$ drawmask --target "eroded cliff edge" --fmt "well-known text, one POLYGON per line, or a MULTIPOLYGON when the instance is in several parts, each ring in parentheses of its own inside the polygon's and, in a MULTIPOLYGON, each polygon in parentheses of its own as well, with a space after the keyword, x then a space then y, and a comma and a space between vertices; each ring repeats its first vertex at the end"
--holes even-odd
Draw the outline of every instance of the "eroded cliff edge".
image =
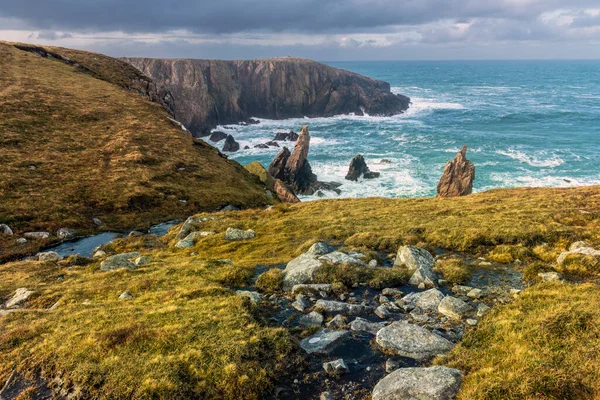
POLYGON ((290 58, 238 61, 172 59, 123 58, 129 63, 154 80, 159 87, 173 95, 175 116, 196 136, 202 136, 218 125, 241 122, 251 117, 278 119, 300 117, 324 117, 349 113, 387 116, 401 113, 409 107, 410 99, 405 96, 392 94, 388 83, 305 59, 290 58))

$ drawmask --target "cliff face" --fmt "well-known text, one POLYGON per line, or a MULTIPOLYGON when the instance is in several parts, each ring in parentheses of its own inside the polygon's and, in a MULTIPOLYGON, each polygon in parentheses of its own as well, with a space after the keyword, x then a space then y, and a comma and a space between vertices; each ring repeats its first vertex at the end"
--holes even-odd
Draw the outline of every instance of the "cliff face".
POLYGON ((331 116, 350 113, 388 116, 400 113, 407 109, 410 101, 408 97, 392 94, 388 83, 305 59, 289 58, 237 61, 170 59, 123 58, 129 63, 153 79, 162 90, 171 93, 174 99, 175 117, 197 136, 204 135, 217 125, 241 122, 251 117, 277 119, 299 117, 331 116))

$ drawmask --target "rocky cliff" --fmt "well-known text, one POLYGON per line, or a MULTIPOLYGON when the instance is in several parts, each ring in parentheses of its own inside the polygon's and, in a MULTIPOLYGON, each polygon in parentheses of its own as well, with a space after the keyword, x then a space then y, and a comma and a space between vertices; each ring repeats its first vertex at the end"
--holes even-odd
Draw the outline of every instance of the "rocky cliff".
POLYGON ((388 116, 400 113, 407 109, 410 101, 408 97, 392 94, 388 83, 305 59, 287 58, 239 61, 172 59, 123 58, 129 63, 153 79, 163 92, 173 94, 175 105, 175 116, 196 136, 204 135, 217 125, 241 122, 253 117, 276 119, 300 117, 330 116, 350 113, 388 116))

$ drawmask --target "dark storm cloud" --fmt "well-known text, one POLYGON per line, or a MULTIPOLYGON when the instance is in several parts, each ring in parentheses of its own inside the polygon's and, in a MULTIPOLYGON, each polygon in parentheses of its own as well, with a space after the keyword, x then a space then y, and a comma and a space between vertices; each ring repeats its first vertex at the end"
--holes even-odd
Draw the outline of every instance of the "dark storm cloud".
POLYGON ((525 20, 535 18, 544 12, 560 8, 594 6, 597 0, 378 0, 221 0, 213 1, 181 0, 176 1, 160 0, 8 0, 0 2, 0 17, 14 17, 26 22, 34 29, 45 29, 91 31, 98 32, 116 30, 132 33, 137 32, 147 33, 183 29, 201 33, 229 33, 253 31, 273 32, 294 31, 310 33, 321 32, 348 32, 395 25, 417 25, 444 19, 467 20, 471 18, 503 18, 515 20, 525 20))

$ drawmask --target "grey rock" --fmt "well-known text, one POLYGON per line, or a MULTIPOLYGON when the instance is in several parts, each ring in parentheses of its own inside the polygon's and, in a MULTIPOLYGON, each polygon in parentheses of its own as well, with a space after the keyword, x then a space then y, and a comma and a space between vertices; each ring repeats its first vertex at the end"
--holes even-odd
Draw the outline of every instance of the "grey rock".
POLYGON ((313 311, 308 314, 301 316, 298 321, 300 325, 307 327, 321 326, 323 323, 324 319, 323 315, 315 311, 313 311))
POLYGON ((455 285, 452 289, 452 291, 454 294, 461 295, 465 296, 474 289, 473 287, 460 285, 455 285))
POLYGON ((60 228, 56 233, 56 235, 59 239, 66 240, 74 238, 77 234, 77 230, 68 228, 60 228))
POLYGON ((240 208, 231 204, 228 204, 228 205, 224 207, 220 210, 221 212, 234 211, 239 211, 240 209, 240 208))
POLYGON ((444 298, 443 293, 437 289, 433 288, 423 292, 415 292, 403 297, 400 301, 405 304, 405 309, 410 310, 417 308, 417 307, 424 311, 428 312, 437 311, 438 307, 440 303, 444 298))
POLYGON ((383 295, 378 296, 378 300, 381 304, 388 303, 390 302, 389 298, 382 294, 383 295))
POLYGON ((369 333, 373 335, 376 335, 378 331, 386 326, 386 322, 371 322, 363 318, 358 317, 350 323, 350 329, 353 331, 360 331, 369 333))
POLYGON ((47 252, 41 252, 36 255, 37 260, 42 262, 51 261, 58 261, 62 259, 62 255, 61 257, 58 253, 51 251, 47 252))
POLYGON ((384 319, 388 319, 394 317, 396 314, 401 312, 401 309, 396 304, 392 303, 384 303, 379 306, 375 309, 375 313, 379 318, 384 319))
POLYGON ((117 298, 121 300, 126 300, 131 299, 133 298, 132 294, 129 291, 125 291, 117 298))
POLYGON ((440 303, 438 307, 438 312, 443 315, 447 316, 449 318, 459 320, 464 317, 470 317, 476 315, 476 309, 471 306, 465 302, 455 297, 451 296, 446 296, 440 303))
POLYGON ((284 270, 284 288, 290 288, 298 284, 302 284, 311 281, 315 272, 323 266, 322 262, 316 258, 314 254, 309 253, 305 253, 289 262, 284 270))
POLYGON ((333 317, 331 321, 330 321, 326 324, 327 328, 332 329, 345 329, 347 326, 347 318, 340 314, 338 314, 333 317))
POLYGON ((93 257, 96 258, 103 257, 107 255, 108 254, 104 251, 102 250, 98 250, 94 252, 93 257))
POLYGON ((390 358, 391 359, 387 359, 385 365, 385 369, 388 374, 398 369, 400 366, 399 362, 395 360, 390 358))
POLYGON ((151 257, 147 256, 139 256, 141 257, 137 257, 134 261, 134 264, 137 266, 141 266, 146 265, 151 263, 152 261, 151 257))
POLYGON ((183 249, 192 248, 196 243, 200 239, 205 237, 210 236, 215 234, 215 232, 204 231, 200 232, 192 232, 183 239, 177 242, 175 245, 176 248, 183 249))
POLYGON ((0 224, 0 234, 11 235, 13 235, 13 232, 11 228, 6 224, 0 224))
POLYGON ((293 304, 292 302, 292 307, 301 312, 304 312, 304 310, 310 307, 310 304, 304 295, 300 294, 296 296, 296 300, 293 304))
POLYGON ((481 289, 475 288, 473 289, 467 293, 467 297, 475 299, 480 299, 482 296, 483 298, 484 293, 481 289))
POLYGON ((249 240, 255 238, 256 234, 254 230, 250 229, 245 231, 240 229, 229 227, 225 233, 225 240, 234 241, 249 240))
POLYGON ((93 223, 97 226, 101 226, 104 225, 104 222, 98 218, 94 218, 92 219, 93 223))
POLYGON ((254 304, 257 304, 264 299, 264 295, 261 294, 257 292, 244 290, 237 290, 235 293, 237 296, 247 298, 254 304))
POLYGON ((562 281, 563 279, 561 275, 559 273, 555 272, 546 272, 544 273, 538 273, 538 277, 539 277, 545 282, 549 282, 562 281))
POLYGON ((404 368, 398 369, 385 377, 376 385, 372 393, 372 400, 451 400, 455 398, 460 388, 462 380, 462 373, 458 370, 441 366, 435 366, 426 368, 404 368))
POLYGON ((351 256, 345 253, 336 251, 320 256, 319 259, 321 261, 333 264, 349 264, 353 265, 366 266, 366 264, 361 260, 357 258, 351 256))
POLYGON ((433 268, 435 262, 433 257, 427 250, 413 246, 403 246, 399 248, 394 265, 394 267, 398 267, 405 266, 410 271, 415 271, 422 267, 433 268))
POLYGON ((487 314, 491 309, 490 307, 483 303, 479 303, 477 306, 477 310, 476 315, 479 319, 480 318, 487 314))
POLYGON ((398 289, 394 288, 385 288, 382 290, 382 294, 386 296, 394 297, 394 298, 398 297, 402 297, 404 295, 403 292, 398 289))
POLYGON ((466 323, 471 326, 476 326, 478 323, 478 321, 479 320, 470 318, 466 320, 466 323))
POLYGON ((314 244, 309 248, 308 253, 316 255, 324 255, 335 251, 335 249, 331 246, 324 242, 318 242, 314 244))
POLYGON ((16 241, 17 244, 23 244, 27 243, 27 239, 25 238, 18 238, 16 241))
POLYGON ((570 247, 568 252, 562 252, 559 256, 557 260, 557 265, 563 265, 564 261, 568 256, 577 254, 583 256, 590 256, 595 258, 600 261, 600 250, 597 250, 591 247, 585 242, 574 242, 570 247))
POLYGON ((107 258, 101 262, 100 267, 100 271, 109 271, 118 269, 125 268, 132 270, 136 268, 136 265, 129 260, 136 258, 141 254, 138 252, 129 252, 131 253, 126 253, 114 255, 107 258))
POLYGON ((342 345, 345 340, 350 336, 350 332, 343 330, 331 331, 327 329, 323 329, 312 336, 305 338, 300 343, 301 348, 308 354, 321 354, 328 355, 342 345))
POLYGON ((449 352, 454 346, 450 341, 423 328, 415 325, 404 322, 395 322, 378 331, 376 341, 382 348, 393 352, 401 356, 412 358, 418 360, 425 360, 441 354, 449 352))
POLYGON ((323 368, 325 372, 329 375, 332 375, 337 376, 342 375, 348 372, 349 370, 344 360, 340 358, 336 360, 324 363, 323 364, 323 368))
POLYGON ((322 299, 317 301, 314 308, 317 310, 329 315, 341 314, 349 316, 361 315, 369 312, 373 309, 367 306, 355 304, 351 304, 338 301, 326 300, 322 300, 322 299))
POLYGON ((5 302, 4 307, 8 309, 15 308, 20 308, 26 300, 27 301, 34 293, 34 291, 29 290, 26 288, 18 288, 15 293, 10 299, 5 302))
POLYGON ((50 237, 50 233, 48 232, 27 232, 22 235, 27 239, 37 240, 41 240, 46 239, 50 237))
POLYGON ((368 266, 368 267, 372 268, 376 268, 378 264, 378 263, 376 259, 373 259, 369 261, 368 266))
POLYGON ((319 295, 321 296, 323 292, 327 295, 331 294, 333 289, 333 284, 297 284, 292 287, 291 292, 292 296, 296 296, 298 294, 302 294, 319 295))

